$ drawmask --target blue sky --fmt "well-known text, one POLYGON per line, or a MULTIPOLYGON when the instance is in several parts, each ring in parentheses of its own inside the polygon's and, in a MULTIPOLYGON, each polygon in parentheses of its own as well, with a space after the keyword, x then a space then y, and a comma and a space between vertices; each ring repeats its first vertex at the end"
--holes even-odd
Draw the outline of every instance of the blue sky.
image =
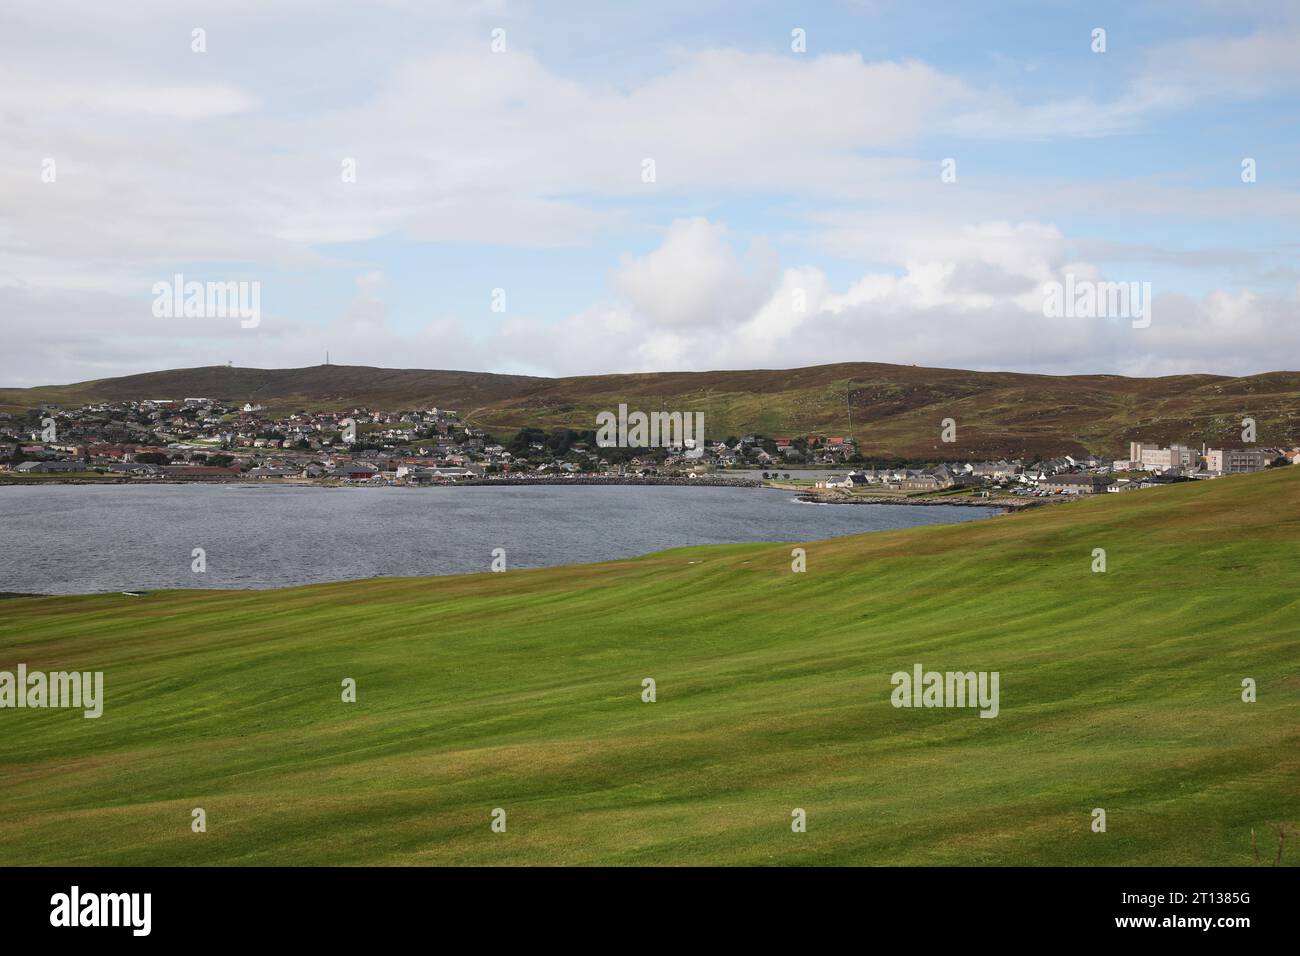
POLYGON ((149 0, 111 11, 91 2, 9 4, 1 14, 0 144, 0 324, 26 346, 0 357, 0 385, 32 385, 227 361, 264 368, 339 363, 559 374, 801 365, 856 360, 1067 373, 1250 373, 1296 366, 1300 184, 1300 12, 1291 4, 1171 3, 658 3, 652 12, 627 4, 476 2, 167 3, 149 0), (151 312, 152 285, 179 272, 191 280, 259 282, 263 315, 254 329, 223 318, 160 318, 151 312), (1152 324, 1044 318, 1043 288, 1065 278, 1151 283, 1152 324), (1241 181, 1243 159, 1256 161, 1257 182, 1241 181), (806 52, 791 50, 793 29, 806 30, 806 52), (941 181, 943 160, 955 160, 956 182, 941 181), (1105 53, 1092 50, 1094 28, 1105 29, 1105 53), (356 182, 342 181, 343 162, 356 162, 356 182), (642 181, 644 159, 655 160, 655 181, 642 181), (505 312, 493 311, 493 290, 505 290, 505 312))

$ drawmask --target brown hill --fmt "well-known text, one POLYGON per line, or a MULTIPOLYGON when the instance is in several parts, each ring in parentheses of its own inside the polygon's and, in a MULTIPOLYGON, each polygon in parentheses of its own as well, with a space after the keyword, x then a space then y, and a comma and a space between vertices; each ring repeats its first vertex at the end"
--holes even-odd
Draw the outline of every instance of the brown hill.
POLYGON ((477 424, 500 434, 523 426, 593 428, 596 413, 626 403, 631 409, 704 411, 710 439, 752 433, 784 437, 815 432, 856 436, 865 454, 952 457, 1090 452, 1119 455, 1131 440, 1239 444, 1242 418, 1255 418, 1260 443, 1293 445, 1300 441, 1300 372, 1276 372, 1244 377, 1189 375, 1142 379, 1108 375, 1054 376, 848 362, 800 369, 648 373, 549 378, 457 371, 331 366, 276 370, 212 367, 150 373, 62 386, 0 390, 0 405, 26 409, 48 402, 72 405, 93 401, 200 396, 259 403, 271 409, 376 407, 398 409, 436 405, 455 409, 477 424), (941 422, 948 417, 957 423, 957 442, 940 442, 941 422))

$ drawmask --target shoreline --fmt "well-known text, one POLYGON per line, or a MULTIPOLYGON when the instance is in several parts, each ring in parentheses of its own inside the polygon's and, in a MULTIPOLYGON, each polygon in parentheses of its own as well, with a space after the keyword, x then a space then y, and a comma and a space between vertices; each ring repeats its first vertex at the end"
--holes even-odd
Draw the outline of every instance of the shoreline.
POLYGON ((569 478, 550 477, 540 478, 477 478, 413 483, 401 481, 385 482, 353 481, 332 479, 280 478, 253 479, 232 477, 226 478, 191 478, 175 477, 133 478, 129 477, 12 479, 0 478, 0 487, 18 486, 27 487, 50 485, 227 485, 255 487, 381 488, 386 487, 417 488, 475 486, 595 486, 599 485, 717 487, 763 488, 769 485, 758 479, 715 477, 690 478, 683 476, 596 477, 588 476, 569 478))
POLYGON ((173 477, 136 478, 121 476, 28 479, 0 477, 0 487, 38 487, 48 485, 96 486, 211 485, 247 487, 311 488, 340 489, 485 487, 642 486, 769 489, 793 494, 798 502, 818 504, 916 506, 925 507, 941 505, 999 509, 1009 513, 1069 500, 1065 497, 976 499, 967 497, 921 498, 877 494, 853 495, 838 491, 817 490, 776 482, 714 474, 700 477, 664 476, 495 477, 465 478, 415 483, 397 480, 380 482, 298 478, 251 479, 240 477, 195 478, 173 477))
POLYGON ((797 500, 808 503, 858 505, 876 504, 910 506, 938 506, 943 505, 963 507, 996 508, 1008 512, 1021 511, 1070 499, 1064 497, 1056 498, 1006 499, 938 498, 918 499, 884 495, 871 495, 857 496, 816 491, 805 491, 797 495, 797 500))

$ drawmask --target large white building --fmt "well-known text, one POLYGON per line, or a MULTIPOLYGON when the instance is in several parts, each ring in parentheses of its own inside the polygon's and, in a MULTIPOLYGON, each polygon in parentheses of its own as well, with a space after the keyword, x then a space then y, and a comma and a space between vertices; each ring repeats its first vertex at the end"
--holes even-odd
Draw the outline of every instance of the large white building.
POLYGON ((1147 470, 1164 470, 1172 468, 1196 468, 1200 455, 1193 447, 1175 444, 1167 447, 1136 442, 1131 442, 1129 456, 1132 462, 1137 463, 1147 470))
POLYGON ((1203 461, 1205 472, 1218 475, 1250 473, 1264 470, 1269 462, 1268 451, 1260 448, 1228 448, 1212 449, 1204 447, 1199 452, 1188 446, 1175 444, 1168 447, 1132 442, 1130 448, 1131 467, 1149 470, 1196 469, 1203 461))

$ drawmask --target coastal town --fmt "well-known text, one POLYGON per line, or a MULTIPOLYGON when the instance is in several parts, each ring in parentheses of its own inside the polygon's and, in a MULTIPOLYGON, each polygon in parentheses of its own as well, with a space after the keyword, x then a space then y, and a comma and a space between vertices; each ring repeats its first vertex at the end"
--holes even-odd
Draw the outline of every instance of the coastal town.
POLYGON ((245 482, 411 485, 554 481, 587 482, 649 481, 744 484, 776 483, 808 492, 818 500, 833 500, 858 493, 1034 498, 1120 492, 1180 481, 1209 479, 1300 463, 1300 448, 1219 447, 1131 442, 1124 459, 1075 454, 1049 458, 895 463, 863 457, 852 437, 816 434, 793 436, 744 435, 705 441, 702 454, 679 445, 660 448, 601 447, 592 431, 521 429, 508 436, 494 436, 448 409, 308 411, 274 414, 258 405, 194 397, 97 403, 69 410, 51 403, 24 413, 0 413, 0 477, 10 480, 245 482))
POLYGON ((947 463, 924 469, 864 469, 815 483, 818 489, 867 490, 877 489, 910 492, 935 492, 961 488, 1005 490, 1017 494, 1041 497, 1123 492, 1177 482, 1218 478, 1228 475, 1251 473, 1282 465, 1300 464, 1300 448, 1195 448, 1177 444, 1169 446, 1132 442, 1127 459, 1106 459, 1093 455, 1068 455, 1026 463, 1020 459, 986 462, 947 463))

